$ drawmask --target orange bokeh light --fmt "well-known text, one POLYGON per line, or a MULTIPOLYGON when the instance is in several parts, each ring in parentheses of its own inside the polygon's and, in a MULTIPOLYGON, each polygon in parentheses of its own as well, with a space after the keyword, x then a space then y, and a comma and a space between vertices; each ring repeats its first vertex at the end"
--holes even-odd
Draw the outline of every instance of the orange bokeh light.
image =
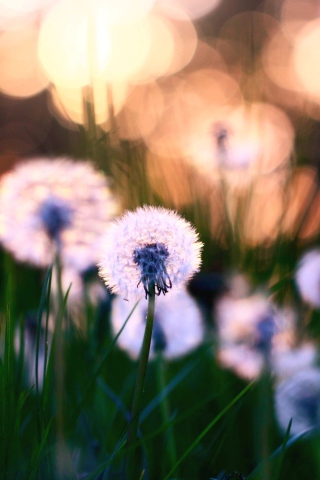
POLYGON ((85 88, 66 88, 58 86, 51 90, 52 96, 54 113, 60 117, 63 123, 74 122, 80 124, 87 124, 85 105, 85 101, 92 102, 94 115, 95 124, 109 124, 110 108, 112 106, 113 113, 117 113, 123 105, 126 97, 127 89, 126 85, 118 83, 112 87, 108 86, 103 82, 94 82, 91 87, 89 99, 88 92, 85 88), (112 93, 108 92, 108 88, 112 88, 112 93))
POLYGON ((159 6, 166 12, 168 8, 168 15, 170 15, 174 18, 177 18, 178 16, 177 10, 184 11, 190 18, 195 19, 203 16, 207 14, 212 10, 217 7, 221 0, 158 0, 159 6))
POLYGON ((48 81, 42 71, 37 58, 37 48, 38 34, 36 30, 30 27, 22 30, 4 32, 0 37, 0 90, 9 95, 20 97, 27 97, 35 95, 47 87, 48 81))
POLYGON ((233 106, 228 105, 224 107, 210 106, 194 119, 193 126, 184 145, 185 154, 201 171, 205 171, 214 178, 218 177, 220 168, 226 168, 225 172, 231 180, 235 179, 239 181, 241 176, 246 183, 251 175, 270 173, 288 162, 293 146, 294 130, 288 117, 282 110, 270 104, 262 103, 254 103, 252 104, 240 104, 233 106))
POLYGON ((67 88, 76 87, 82 87, 95 79, 101 78, 105 73, 105 67, 110 57, 110 34, 105 26, 99 9, 93 9, 89 11, 88 6, 74 0, 65 0, 54 6, 44 19, 40 29, 38 51, 40 60, 47 75, 54 83, 67 88))
POLYGON ((303 89, 312 99, 318 103, 320 103, 320 88, 319 84, 320 70, 320 57, 319 53, 320 35, 320 19, 318 18, 313 21, 306 24, 299 32, 296 38, 293 59, 293 64, 298 78, 303 89))
POLYGON ((157 124, 164 107, 164 99, 162 91, 154 81, 153 83, 138 85, 131 88, 125 100, 125 103, 117 115, 115 120, 119 137, 132 140, 139 139, 148 135, 153 131, 157 124))

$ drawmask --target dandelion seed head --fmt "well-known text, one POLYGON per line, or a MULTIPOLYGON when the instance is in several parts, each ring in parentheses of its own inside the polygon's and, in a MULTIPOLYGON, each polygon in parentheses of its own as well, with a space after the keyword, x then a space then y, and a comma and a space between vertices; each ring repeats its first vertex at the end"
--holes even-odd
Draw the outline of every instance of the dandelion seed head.
POLYGON ((178 287, 189 279, 199 269, 201 262, 200 255, 202 247, 202 243, 198 241, 198 235, 190 224, 175 212, 164 208, 144 206, 134 211, 128 211, 109 228, 105 237, 103 252, 103 257, 99 265, 99 272, 105 282, 112 292, 120 294, 125 298, 136 298, 149 294, 149 284, 154 285, 155 294, 167 293, 171 287, 178 287))
POLYGON ((310 428, 320 426, 320 370, 315 367, 310 367, 304 370, 299 371, 288 378, 278 383, 275 389, 275 396, 274 400, 276 416, 281 429, 285 434, 290 420, 292 419, 292 424, 290 434, 295 435, 299 434, 310 428))
POLYGON ((239 299, 229 294, 223 296, 217 301, 215 311, 215 318, 217 326, 218 340, 218 357, 222 365, 233 370, 240 376, 250 380, 258 377, 264 367, 270 366, 275 352, 288 350, 295 322, 294 313, 289 309, 280 309, 270 302, 263 293, 254 293, 239 299))
POLYGON ((141 275, 141 280, 147 297, 150 293, 149 289, 152 288, 157 295, 168 293, 168 289, 172 288, 172 284, 169 276, 167 273, 165 263, 169 256, 168 250, 164 244, 160 243, 156 243, 154 244, 148 244, 141 248, 135 249, 133 253, 133 262, 139 266, 141 275))
MULTIPOLYGON (((156 302, 150 354, 150 358, 154 358, 157 353, 161 352, 166 359, 174 359, 187 354, 200 345, 204 337, 204 326, 200 309, 195 301, 184 288, 177 291, 173 291, 168 295, 159 297, 156 302)), ((143 297, 139 302, 126 324, 117 341, 117 345, 122 349, 125 350, 132 359, 138 358, 141 349, 143 336, 145 328, 147 312, 147 300, 143 297)), ((120 296, 116 296, 112 304, 111 321, 112 329, 115 335, 119 332, 136 303, 124 301, 120 296)))
POLYGON ((61 260, 63 264, 81 271, 96 263, 99 249, 105 226, 119 212, 119 206, 109 188, 108 179, 88 162, 74 161, 66 158, 48 159, 29 160, 16 166, 12 171, 2 176, 0 183, 0 240, 4 247, 10 251, 17 260, 34 264, 43 267, 49 265, 53 260, 56 249, 60 249, 61 260))
POLYGON ((67 227, 71 226, 72 222, 72 211, 68 203, 59 199, 55 197, 48 197, 40 206, 39 211, 39 215, 43 223, 44 227, 48 234, 52 239, 57 240, 60 238, 60 233, 67 227))

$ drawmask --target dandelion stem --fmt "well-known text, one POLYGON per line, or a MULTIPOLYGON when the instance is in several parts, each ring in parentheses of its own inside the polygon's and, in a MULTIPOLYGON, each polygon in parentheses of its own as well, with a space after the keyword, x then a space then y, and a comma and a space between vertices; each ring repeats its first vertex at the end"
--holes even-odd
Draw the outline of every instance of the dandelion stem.
MULTIPOLYGON (((163 394, 166 386, 165 375, 165 367, 162 352, 159 352, 156 364, 157 372, 157 380, 159 392, 162 396, 160 404, 162 425, 169 424, 171 419, 170 416, 170 409, 167 394, 163 394)), ((165 433, 165 449, 166 457, 168 460, 169 465, 164 465, 164 469, 169 467, 169 470, 171 470, 177 462, 176 447, 172 426, 169 426, 165 433)), ((177 470, 176 472, 176 476, 179 476, 177 470)))
MULTIPOLYGON (((149 355, 153 329, 155 305, 155 292, 154 285, 150 284, 149 285, 148 310, 147 315, 145 331, 143 340, 138 369, 132 405, 131 416, 131 420, 127 435, 127 447, 129 447, 136 441, 140 414, 141 410, 141 403, 144 384, 149 355)), ((136 453, 136 449, 131 450, 128 455, 125 461, 124 470, 126 479, 129 480, 134 478, 134 469, 136 453)))
POLYGON ((59 477, 63 477, 66 471, 67 460, 66 457, 66 447, 64 433, 64 399, 65 395, 64 386, 65 377, 64 350, 63 322, 64 316, 64 298, 62 284, 62 272, 60 255, 59 248, 55 260, 55 264, 57 280, 58 301, 56 323, 55 327, 54 350, 54 363, 55 383, 56 405, 57 411, 56 415, 57 429, 57 440, 56 463, 57 470, 59 477))

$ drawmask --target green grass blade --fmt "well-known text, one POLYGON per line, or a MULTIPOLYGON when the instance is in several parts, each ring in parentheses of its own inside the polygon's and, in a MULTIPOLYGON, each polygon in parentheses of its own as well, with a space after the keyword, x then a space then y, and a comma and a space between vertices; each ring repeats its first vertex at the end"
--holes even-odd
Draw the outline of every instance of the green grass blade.
POLYGON ((280 473, 285 454, 286 450, 286 447, 290 436, 290 432, 292 423, 292 419, 291 419, 288 425, 286 433, 284 439, 281 449, 281 453, 280 454, 277 462, 276 463, 275 470, 272 476, 272 480, 278 480, 280 473))
POLYGON ((12 424, 14 417, 15 400, 14 389, 14 380, 15 376, 14 365, 14 327, 11 320, 9 305, 7 309, 5 332, 4 359, 3 364, 0 396, 1 394, 1 420, 0 433, 2 441, 2 445, 0 449, 0 472, 5 472, 9 470, 11 461, 15 461, 12 457, 12 450, 14 442, 13 435, 12 424))
MULTIPOLYGON (((144 436, 143 439, 138 441, 130 447, 132 449, 142 445, 143 443, 156 437, 162 433, 167 430, 167 428, 182 422, 189 418, 194 413, 199 410, 216 397, 217 393, 212 393, 205 398, 206 399, 200 401, 167 423, 162 425, 149 434, 144 436)), ((122 457, 126 454, 129 449, 124 447, 126 443, 125 433, 124 431, 122 438, 118 442, 114 452, 113 453, 110 458, 94 471, 86 480, 90 480, 97 479, 103 470, 110 465, 114 458, 118 455, 122 457)))
POLYGON ((48 353, 49 349, 48 344, 48 333, 49 329, 48 328, 49 323, 50 307, 49 309, 50 304, 51 288, 52 278, 52 274, 51 274, 48 282, 47 291, 47 311, 46 315, 44 344, 45 348, 44 353, 44 360, 43 375, 42 384, 44 388, 44 386, 48 363, 48 353))
POLYGON ((178 460, 176 463, 163 480, 168 480, 171 475, 187 456, 197 445, 201 440, 226 412, 252 387, 253 381, 241 391, 222 411, 212 420, 191 445, 178 460))
POLYGON ((35 369, 36 389, 37 403, 39 400, 39 357, 40 341, 40 337, 42 325, 42 321, 44 310, 45 310, 48 287, 49 283, 51 283, 52 269, 52 265, 48 270, 45 279, 42 290, 37 316, 37 320, 36 343, 36 354, 35 369))
POLYGON ((183 368, 166 386, 144 409, 141 414, 140 419, 140 423, 144 421, 159 405, 166 396, 175 389, 188 374, 193 370, 196 365, 200 360, 198 359, 190 362, 185 366, 183 368))
POLYGON ((48 435, 51 428, 52 422, 52 418, 48 423, 44 431, 43 432, 41 440, 39 444, 36 448, 32 458, 32 461, 27 478, 31 478, 35 475, 40 463, 41 455, 44 447, 45 447, 47 440, 48 435))
POLYGON ((95 383, 108 356, 115 345, 118 339, 130 318, 137 306, 139 302, 137 302, 134 306, 121 328, 114 338, 104 354, 94 372, 81 400, 78 404, 74 410, 71 415, 72 419, 71 424, 75 422, 79 416, 85 404, 88 397, 92 390, 92 388, 95 383))
POLYGON ((39 388, 39 360, 40 342, 40 338, 42 327, 42 320, 46 305, 46 302, 49 285, 51 285, 52 269, 52 265, 48 270, 45 279, 42 290, 40 300, 37 316, 36 342, 35 372, 36 397, 37 409, 37 416, 38 436, 39 440, 42 436, 41 431, 42 427, 40 407, 39 388))
POLYGON ((47 404, 50 394, 50 388, 53 369, 53 362, 55 347, 57 340, 57 332, 61 330, 62 323, 66 309, 68 297, 70 291, 71 285, 70 285, 65 295, 64 296, 60 311, 59 311, 57 316, 55 328, 52 340, 51 347, 45 379, 43 386, 43 398, 42 396, 43 405, 47 404))
MULTIPOLYGON (((262 462, 247 476, 246 480, 252 480, 255 478, 259 479, 260 472, 266 462, 273 462, 279 455, 282 456, 280 467, 281 467, 285 452, 287 451, 289 447, 295 443, 306 435, 314 432, 318 432, 317 427, 310 427, 302 432, 286 440, 286 436, 283 443, 272 453, 268 459, 262 462)), ((291 428, 291 423, 290 426, 291 428)), ((287 431, 288 433, 288 428, 287 431)))

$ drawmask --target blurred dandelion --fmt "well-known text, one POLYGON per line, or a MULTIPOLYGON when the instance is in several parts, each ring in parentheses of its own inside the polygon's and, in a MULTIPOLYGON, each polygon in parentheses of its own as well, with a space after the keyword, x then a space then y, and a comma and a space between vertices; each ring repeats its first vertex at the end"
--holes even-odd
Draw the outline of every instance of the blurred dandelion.
POLYGON ((319 427, 320 423, 320 371, 317 367, 309 368, 299 371, 288 378, 278 383, 275 390, 275 397, 274 399, 276 416, 280 427, 283 432, 286 432, 290 420, 292 419, 292 424, 290 432, 291 435, 296 435, 314 427, 319 427))
POLYGON ((316 366, 317 358, 317 349, 315 344, 309 341, 305 341, 297 347, 275 352, 272 361, 273 371, 278 380, 290 377, 299 371, 303 371, 316 366))
POLYGON ((302 256, 298 265, 295 275, 295 281, 301 296, 304 300, 312 306, 316 308, 320 307, 320 249, 313 249, 302 256))
POLYGON ((109 221, 118 211, 118 205, 109 188, 108 181, 103 174, 94 169, 89 163, 81 162, 73 162, 67 158, 33 160, 20 164, 12 171, 2 177, 0 185, 0 240, 4 247, 10 251, 17 260, 29 262, 42 267, 48 265, 53 261, 55 253, 58 249, 63 265, 82 271, 98 261, 97 254, 101 240, 101 233, 109 221))
POLYGON ((201 262, 200 255, 202 247, 202 243, 198 241, 198 235, 192 226, 175 212, 167 209, 146 206, 133 211, 128 211, 108 229, 104 242, 103 257, 99 265, 99 273, 113 293, 118 293, 125 298, 138 297, 145 293, 146 299, 150 292, 150 284, 156 295, 166 294, 172 286, 177 286, 187 281, 199 268, 201 262))
MULTIPOLYGON (((196 303, 186 290, 181 290, 170 295, 160 297, 157 302, 156 307, 150 354, 150 357, 154 357, 159 350, 166 359, 170 360, 187 354, 198 346, 202 342, 204 335, 204 327, 200 310, 196 303)), ((118 340, 118 345, 123 349, 127 351, 131 358, 136 359, 141 351, 143 334, 145 327, 147 307, 147 301, 143 298, 133 312, 118 340)), ((113 302, 111 320, 114 334, 118 333, 132 310, 132 305, 124 301, 121 297, 117 297, 113 302)))
POLYGON ((253 293, 239 298, 231 294, 224 295, 217 302, 215 311, 218 339, 218 358, 223 366, 234 370, 239 376, 249 379, 253 379, 259 376, 263 368, 272 366, 270 363, 275 350, 285 348, 291 339, 294 326, 294 313, 289 309, 281 310, 271 303, 263 293, 253 293))

